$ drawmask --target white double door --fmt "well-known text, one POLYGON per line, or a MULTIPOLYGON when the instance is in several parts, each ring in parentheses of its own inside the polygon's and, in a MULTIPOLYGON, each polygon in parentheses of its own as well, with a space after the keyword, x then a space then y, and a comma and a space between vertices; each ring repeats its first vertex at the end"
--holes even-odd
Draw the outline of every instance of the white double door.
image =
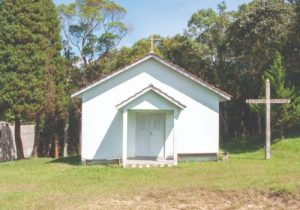
POLYGON ((135 150, 135 156, 146 157, 164 157, 165 130, 165 113, 153 112, 136 112, 136 127, 135 150))

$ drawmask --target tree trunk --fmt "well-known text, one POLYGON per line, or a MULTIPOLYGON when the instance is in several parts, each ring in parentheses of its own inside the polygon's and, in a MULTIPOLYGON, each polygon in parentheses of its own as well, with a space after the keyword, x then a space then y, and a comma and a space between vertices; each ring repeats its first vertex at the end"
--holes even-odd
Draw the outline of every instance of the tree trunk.
POLYGON ((69 116, 67 116, 66 119, 64 131, 64 144, 63 153, 63 157, 67 157, 68 155, 68 138, 69 134, 68 136, 69 126, 69 116))
POLYGON ((283 127, 281 125, 280 130, 280 135, 282 141, 285 137, 284 134, 284 132, 283 127))
POLYGON ((35 124, 36 122, 35 127, 35 133, 34 142, 32 154, 31 156, 34 157, 38 157, 38 149, 40 138, 40 116, 38 113, 36 116, 35 124))
POLYGON ((54 140, 51 140, 51 139, 47 142, 47 146, 45 152, 46 150, 46 157, 51 157, 52 153, 53 150, 54 152, 53 147, 54 147, 53 143, 50 142, 54 140))
POLYGON ((260 115, 258 113, 257 117, 258 121, 257 122, 258 129, 256 130, 258 130, 258 134, 262 134, 263 130, 262 125, 262 119, 260 115))
POLYGON ((20 159, 24 159, 23 144, 22 145, 21 134, 21 123, 19 117, 15 116, 15 141, 17 152, 17 159, 20 160, 20 159))
POLYGON ((56 133, 54 136, 54 157, 56 160, 59 156, 59 152, 58 141, 58 137, 56 133))

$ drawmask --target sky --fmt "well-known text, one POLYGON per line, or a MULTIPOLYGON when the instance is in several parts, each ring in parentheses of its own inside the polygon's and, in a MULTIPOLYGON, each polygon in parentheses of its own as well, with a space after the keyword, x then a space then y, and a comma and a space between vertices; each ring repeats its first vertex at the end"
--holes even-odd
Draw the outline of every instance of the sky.
MULTIPOLYGON (((129 33, 124 38, 120 44, 120 46, 130 46, 140 39, 148 37, 152 34, 158 34, 162 36, 172 36, 176 34, 181 33, 187 28, 187 23, 193 13, 200 9, 204 9, 211 8, 216 10, 218 4, 222 2, 222 0, 113 0, 126 9, 127 13, 123 20, 131 29, 129 33)), ((228 10, 237 10, 239 5, 250 2, 250 0, 227 0, 226 3, 228 10)), ((74 0, 54 0, 56 5, 74 2, 74 0)))

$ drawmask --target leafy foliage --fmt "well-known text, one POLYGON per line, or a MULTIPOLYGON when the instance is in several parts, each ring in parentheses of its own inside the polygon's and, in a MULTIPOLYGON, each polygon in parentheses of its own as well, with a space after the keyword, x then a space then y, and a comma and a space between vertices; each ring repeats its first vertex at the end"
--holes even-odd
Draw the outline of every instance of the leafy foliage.
POLYGON ((34 121, 38 115, 40 117, 45 113, 62 112, 68 102, 67 92, 66 70, 64 67, 64 61, 60 54, 61 45, 59 23, 55 6, 52 1, 48 0, 32 1, 25 0, 17 1, 5 1, 1 1, 0 12, 0 21, 1 25, 0 38, 0 71, 1 75, 0 80, 0 102, 1 106, 5 111, 7 116, 14 116, 16 121, 24 120, 29 121, 34 121))
POLYGON ((120 21, 126 12, 125 9, 113 2, 108 0, 76 0, 75 2, 68 5, 60 5, 58 8, 61 20, 61 24, 65 40, 64 44, 68 46, 69 56, 73 54, 69 51, 79 55, 78 63, 83 65, 84 70, 81 79, 85 85, 93 80, 98 75, 94 71, 97 67, 97 65, 101 58, 118 45, 120 41, 126 34, 128 30, 127 26, 120 21))
MULTIPOLYGON (((276 50, 283 51, 288 42, 288 35, 292 29, 293 21, 292 21, 295 16, 295 12, 292 5, 280 0, 270 1, 272 0, 255 0, 247 4, 241 6, 238 12, 234 13, 234 18, 227 31, 225 46, 225 53, 226 65, 229 73, 225 80, 233 83, 228 87, 236 94, 236 99, 227 110, 230 113, 235 113, 236 119, 242 123, 226 121, 231 124, 233 123, 239 128, 238 133, 249 134, 253 132, 262 132, 264 127, 263 119, 259 113, 255 112, 253 113, 244 102, 246 98, 256 98, 260 95, 263 83, 261 81, 264 72, 269 68, 273 61, 273 55, 276 50)), ((289 70, 286 74, 289 75, 289 70)))
POLYGON ((0 100, 1 106, 11 110, 14 115, 29 116, 41 109, 42 102, 46 93, 44 77, 46 70, 45 66, 47 58, 45 51, 50 43, 48 41, 45 37, 47 33, 47 28, 43 23, 45 19, 42 15, 42 2, 35 3, 30 3, 24 0, 19 1, 2 1, 0 9, 0 22, 1 26, 0 37, 0 71, 1 75, 0 80, 0 100))
POLYGON ((286 76, 285 70, 282 65, 282 58, 279 52, 275 51, 274 61, 270 69, 265 72, 263 76, 263 80, 270 79, 271 85, 271 89, 274 97, 279 98, 284 98, 291 99, 291 104, 283 104, 279 106, 274 106, 272 114, 272 118, 273 122, 278 129, 280 129, 281 137, 284 138, 283 129, 288 127, 292 125, 299 120, 300 114, 300 97, 296 93, 294 87, 290 88, 286 87, 286 76))
POLYGON ((232 17, 231 17, 233 13, 226 11, 227 8, 225 2, 218 5, 218 14, 211 9, 202 9, 193 14, 190 19, 188 23, 187 35, 192 37, 198 42, 202 44, 207 46, 207 53, 206 57, 210 56, 209 57, 212 62, 216 61, 218 58, 218 54, 220 51, 221 46, 224 40, 226 35, 226 31, 230 24, 232 17))

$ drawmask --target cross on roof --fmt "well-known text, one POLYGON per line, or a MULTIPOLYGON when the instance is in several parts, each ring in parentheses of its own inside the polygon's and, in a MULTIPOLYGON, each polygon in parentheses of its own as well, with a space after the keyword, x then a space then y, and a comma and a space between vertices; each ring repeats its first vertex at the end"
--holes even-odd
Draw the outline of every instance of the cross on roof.
POLYGON ((248 99, 247 98, 246 103, 265 104, 266 104, 266 136, 265 155, 265 159, 270 159, 270 151, 271 133, 271 104, 279 104, 290 103, 290 100, 288 99, 271 99, 270 94, 270 82, 268 78, 266 81, 266 91, 265 89, 266 95, 266 99, 248 99))
POLYGON ((154 41, 159 41, 162 39, 154 39, 154 37, 152 34, 150 38, 151 44, 151 46, 150 53, 154 53, 154 41))

